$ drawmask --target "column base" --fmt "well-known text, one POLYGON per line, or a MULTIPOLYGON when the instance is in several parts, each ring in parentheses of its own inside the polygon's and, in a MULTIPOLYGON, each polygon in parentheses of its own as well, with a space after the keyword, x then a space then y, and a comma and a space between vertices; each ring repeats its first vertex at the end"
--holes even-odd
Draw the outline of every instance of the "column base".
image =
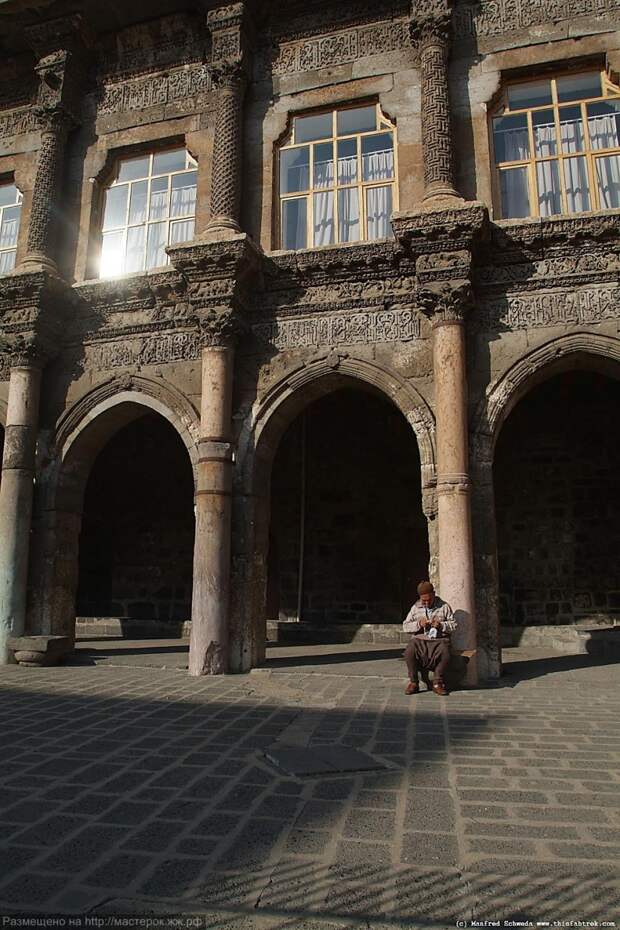
POLYGON ((13 656, 15 662, 23 666, 34 667, 39 667, 57 664, 67 655, 73 651, 73 643, 70 637, 41 635, 10 637, 8 642, 9 654, 13 656))
POLYGON ((31 273, 36 272, 38 273, 45 272, 59 278, 59 271, 55 261, 48 256, 41 252, 34 251, 27 253, 15 271, 26 273, 31 273))
MULTIPOLYGON (((239 235, 242 231, 238 222, 231 217, 225 216, 215 216, 210 219, 205 230, 205 237, 210 238, 211 236, 220 237, 227 235, 239 235)), ((198 238, 204 238, 202 236, 198 238)))
POLYGON ((452 185, 441 182, 436 182, 425 189, 425 191, 422 202, 424 209, 436 206, 438 207, 464 203, 464 199, 452 185))

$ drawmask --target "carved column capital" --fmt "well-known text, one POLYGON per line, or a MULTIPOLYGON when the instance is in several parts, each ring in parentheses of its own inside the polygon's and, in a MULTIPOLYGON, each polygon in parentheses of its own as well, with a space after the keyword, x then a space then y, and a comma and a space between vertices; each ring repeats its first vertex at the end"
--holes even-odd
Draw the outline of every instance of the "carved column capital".
POLYGON ((420 55, 426 49, 432 46, 439 46, 447 56, 450 40, 451 17, 452 13, 450 0, 434 0, 420 8, 417 1, 413 1, 409 24, 410 34, 412 43, 420 55))
POLYGON ((419 309, 430 318, 433 329, 442 325, 463 325, 473 304, 473 295, 471 283, 465 280, 457 280, 420 287, 416 292, 419 309))
POLYGON ((230 307, 208 308, 203 314, 198 314, 198 322, 200 337, 199 341, 203 348, 227 347, 234 347, 247 328, 244 320, 236 310, 230 307))

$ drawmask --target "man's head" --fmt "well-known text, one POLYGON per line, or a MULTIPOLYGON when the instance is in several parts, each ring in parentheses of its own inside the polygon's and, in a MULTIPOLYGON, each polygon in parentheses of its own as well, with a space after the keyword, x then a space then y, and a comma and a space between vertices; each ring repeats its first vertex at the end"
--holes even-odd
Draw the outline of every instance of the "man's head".
POLYGON ((431 605, 435 597, 434 586, 428 581, 421 581, 417 587, 417 591, 421 603, 426 607, 431 605))

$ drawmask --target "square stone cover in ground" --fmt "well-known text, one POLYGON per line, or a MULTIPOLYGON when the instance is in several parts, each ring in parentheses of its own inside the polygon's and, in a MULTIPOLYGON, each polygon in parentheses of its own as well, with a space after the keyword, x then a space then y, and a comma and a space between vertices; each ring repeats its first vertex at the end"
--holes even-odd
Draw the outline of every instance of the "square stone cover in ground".
POLYGON ((311 748, 284 746, 275 745, 265 750, 265 755, 268 760, 283 771, 290 775, 303 776, 374 770, 388 767, 361 750, 340 745, 328 746, 323 745, 311 748))

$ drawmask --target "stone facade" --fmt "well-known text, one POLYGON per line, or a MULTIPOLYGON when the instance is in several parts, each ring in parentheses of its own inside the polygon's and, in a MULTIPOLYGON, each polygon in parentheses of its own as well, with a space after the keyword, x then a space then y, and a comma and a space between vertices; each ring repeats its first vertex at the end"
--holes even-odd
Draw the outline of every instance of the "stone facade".
MULTIPOLYGON (((543 380, 581 368, 598 370, 604 385, 619 372, 620 211, 513 221, 497 220, 487 114, 506 80, 574 66, 605 67, 613 81, 620 67, 619 0, 548 0, 530 3, 384 0, 253 0, 188 2, 136 4, 113 20, 95 0, 82 3, 82 14, 59 17, 52 2, 31 9, 21 0, 7 0, 1 27, 9 53, 0 66, 0 180, 12 180, 24 196, 15 271, 0 279, 0 420, 5 430, 0 494, 0 624, 5 658, 8 635, 74 636, 77 590, 85 601, 80 562, 82 516, 97 458, 122 428, 135 429, 146 412, 175 430, 193 470, 195 518, 190 672, 198 674, 247 669, 263 658, 271 573, 272 467, 281 439, 304 409, 341 389, 370 392, 395 406, 417 442, 414 525, 425 525, 429 573, 463 619, 455 646, 469 652, 471 680, 497 677, 500 665, 499 614, 516 619, 516 606, 505 608, 521 583, 506 590, 505 537, 511 525, 501 498, 496 511, 496 441, 512 411, 543 380), (358 102, 376 102, 397 128, 398 202, 390 239, 290 252, 277 250, 277 149, 297 113, 358 102), (97 278, 103 195, 118 159, 169 145, 184 145, 198 164, 195 239, 168 249, 169 266, 105 281, 97 278)), ((545 604, 558 604, 557 622, 589 617, 581 591, 557 584, 545 604)), ((605 606, 596 578, 588 587, 594 613, 617 617, 618 579, 605 581, 605 606)), ((393 451, 375 446, 371 457, 384 453, 387 483, 393 451)), ((617 523, 617 489, 605 495, 617 523)), ((599 481, 614 483, 601 464, 599 481)))

